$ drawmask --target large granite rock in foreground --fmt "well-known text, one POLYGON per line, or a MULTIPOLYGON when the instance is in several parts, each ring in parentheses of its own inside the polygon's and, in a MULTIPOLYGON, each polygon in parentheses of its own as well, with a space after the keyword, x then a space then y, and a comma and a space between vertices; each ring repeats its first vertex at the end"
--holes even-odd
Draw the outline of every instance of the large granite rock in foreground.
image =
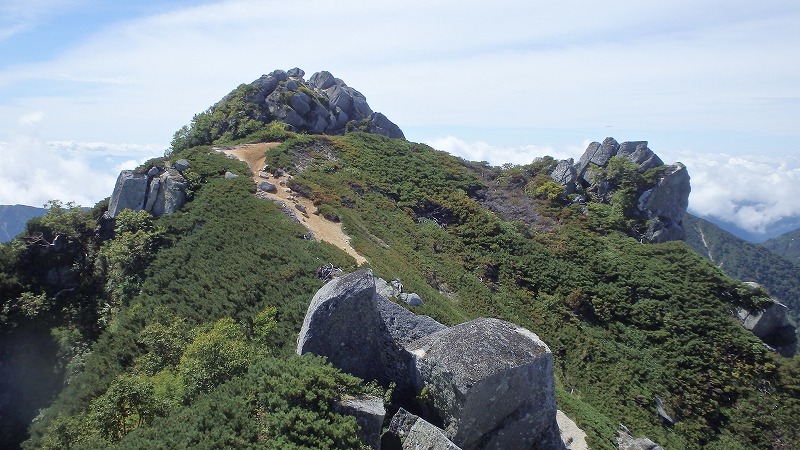
POLYGON ((457 445, 465 449, 506 448, 563 448, 556 421, 556 409, 552 354, 548 346, 529 330, 498 319, 477 319, 451 327, 410 343, 406 348, 414 355, 419 377, 417 381, 420 390, 425 389, 430 405, 443 423, 446 434, 457 445))
POLYGON ((376 301, 374 277, 369 269, 359 271, 331 280, 316 293, 309 306, 298 339, 297 354, 310 353, 327 357, 331 364, 340 369, 363 379, 385 381, 384 368, 385 357, 382 348, 384 337, 376 301))
MULTIPOLYGON (((467 449, 514 448, 564 449, 557 426, 552 353, 534 333, 510 323, 495 319, 478 319, 448 328, 428 317, 417 315, 390 301, 376 292, 374 276, 368 268, 330 281, 316 293, 310 304, 298 338, 297 353, 311 353, 326 357, 335 367, 364 379, 397 384, 396 392, 409 391, 424 403, 415 405, 425 411, 425 419, 446 426, 440 432, 458 446, 467 449)), ((427 424, 422 435, 430 437, 433 425, 427 424)), ((450 448, 446 447, 406 446, 404 437, 403 448, 450 448)))
POLYGON ((442 324, 427 316, 417 315, 390 301, 376 292, 374 275, 371 270, 365 269, 331 280, 316 293, 308 309, 298 339, 297 354, 310 353, 325 356, 337 368, 367 380, 375 380, 385 385, 394 382, 399 390, 404 391, 411 389, 413 364, 411 355, 402 347, 407 343, 445 328, 442 324))

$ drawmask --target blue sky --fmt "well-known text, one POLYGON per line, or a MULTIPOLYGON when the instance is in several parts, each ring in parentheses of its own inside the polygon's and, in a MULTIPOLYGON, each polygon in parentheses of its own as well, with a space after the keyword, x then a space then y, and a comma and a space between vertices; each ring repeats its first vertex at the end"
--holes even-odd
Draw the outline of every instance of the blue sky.
POLYGON ((0 11, 0 202, 39 205, 52 198, 90 204, 110 194, 117 171, 163 153, 174 131, 235 87, 278 68, 301 67, 307 74, 326 69, 366 95, 371 107, 398 123, 408 138, 471 159, 523 163, 543 155, 577 158, 592 139, 645 140, 667 162, 685 162, 693 179, 689 210, 756 239, 800 226, 800 152, 796 149, 800 138, 800 4, 795 1, 606 1, 372 1, 218 1, 3 0, 0 11))

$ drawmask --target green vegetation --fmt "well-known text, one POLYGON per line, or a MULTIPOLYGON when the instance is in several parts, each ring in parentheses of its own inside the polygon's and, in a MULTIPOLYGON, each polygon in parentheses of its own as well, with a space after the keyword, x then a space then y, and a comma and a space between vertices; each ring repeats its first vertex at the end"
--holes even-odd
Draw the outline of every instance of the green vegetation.
POLYGON ((684 227, 686 231, 685 241, 687 245, 731 276, 744 281, 754 281, 766 287, 770 294, 789 307, 795 318, 800 317, 800 273, 790 261, 775 254, 763 246, 749 243, 700 218, 687 214, 684 217, 684 227))
MULTIPOLYGON (((592 449, 613 449, 618 422, 668 448, 790 448, 800 446, 800 393, 798 360, 776 357, 729 315, 738 306, 761 307, 768 299, 743 287, 680 242, 647 245, 627 236, 633 226, 630 194, 655 174, 640 174, 618 160, 598 175, 619 188, 604 213, 588 218, 545 176, 557 162, 545 157, 524 166, 491 167, 462 161, 422 145, 355 132, 342 137, 298 135, 283 132, 285 142, 267 152, 267 164, 293 174, 292 189, 313 200, 323 216, 335 215, 378 277, 402 279, 406 290, 419 293, 426 301, 419 311, 449 325, 480 316, 504 318, 533 330, 554 352, 559 404, 587 431, 592 449), (659 421, 655 404, 659 397, 675 425, 659 421), (525 206, 506 216, 501 205, 525 206)), ((24 448, 359 448, 354 419, 336 414, 334 405, 341 398, 380 391, 325 364, 320 358, 294 356, 295 339, 308 303, 321 284, 315 269, 330 263, 347 271, 355 269, 355 260, 333 246, 304 239, 305 229, 286 218, 274 204, 255 198, 253 182, 245 177, 224 179, 225 171, 245 173, 245 165, 209 151, 214 138, 236 139, 248 130, 246 122, 221 124, 209 113, 181 132, 169 158, 191 160, 193 198, 180 212, 155 219, 144 213, 124 213, 116 220, 114 238, 102 241, 94 231, 103 204, 90 211, 62 206, 28 224, 27 239, 0 246, 0 284, 4 338, 27 332, 44 335, 69 382, 31 426, 24 448), (75 267, 80 275, 66 287, 45 284, 50 268, 75 267), (49 246, 61 234, 63 251, 49 246)))
POLYGON ((800 264, 800 229, 798 229, 769 240, 763 243, 762 246, 792 262, 796 265, 800 264))

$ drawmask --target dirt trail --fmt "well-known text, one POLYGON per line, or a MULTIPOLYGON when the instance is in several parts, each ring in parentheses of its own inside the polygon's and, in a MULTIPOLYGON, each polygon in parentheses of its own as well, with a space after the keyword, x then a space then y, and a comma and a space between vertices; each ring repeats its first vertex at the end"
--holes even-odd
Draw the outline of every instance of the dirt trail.
POLYGON ((280 143, 260 143, 258 144, 246 144, 226 149, 220 149, 223 153, 232 155, 248 164, 253 172, 253 179, 256 184, 262 181, 269 181, 278 187, 277 193, 268 193, 262 192, 265 196, 277 202, 281 202, 293 209, 301 223, 312 232, 315 238, 332 244, 342 249, 354 258, 357 264, 367 262, 365 258, 356 252, 350 244, 348 236, 343 232, 341 223, 332 222, 319 215, 312 214, 317 209, 310 200, 299 196, 283 185, 287 180, 286 174, 276 179, 272 174, 261 171, 265 164, 264 152, 268 149, 276 146, 280 143), (295 208, 298 204, 306 210, 306 214, 295 208))

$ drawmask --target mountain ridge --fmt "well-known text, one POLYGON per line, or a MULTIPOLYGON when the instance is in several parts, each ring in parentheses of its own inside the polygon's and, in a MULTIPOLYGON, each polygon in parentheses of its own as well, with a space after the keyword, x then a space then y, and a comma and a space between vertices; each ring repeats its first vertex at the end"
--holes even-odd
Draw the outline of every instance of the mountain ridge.
POLYGON ((29 220, 41 216, 46 212, 46 208, 39 208, 31 206, 17 204, 15 205, 0 205, 0 243, 8 242, 13 239, 25 229, 25 223, 29 220))
MULTIPOLYGON (((757 311, 772 304, 763 291, 741 284, 680 242, 642 243, 641 231, 650 219, 637 213, 640 196, 660 176, 624 158, 596 166, 583 202, 551 175, 560 162, 545 157, 525 165, 496 167, 462 160, 420 144, 353 129, 340 135, 297 133, 281 122, 258 122, 253 129, 231 122, 241 91, 178 133, 172 151, 137 168, 134 173, 156 177, 173 168, 186 180, 186 204, 156 218, 145 209, 124 209, 110 219, 106 201, 91 210, 59 209, 29 223, 26 236, 14 246, 0 245, 0 291, 3 337, 31 331, 52 344, 55 373, 66 382, 52 403, 33 405, 22 414, 21 402, 2 403, 4 416, 15 405, 15 433, 29 434, 22 448, 117 448, 188 447, 201 442, 211 447, 360 448, 355 418, 337 412, 335 405, 344 398, 374 395, 396 408, 395 390, 369 385, 326 364, 321 358, 294 355, 310 301, 331 274, 366 268, 421 298, 414 310, 448 327, 485 316, 507 321, 535 333, 551 350, 556 403, 587 432, 587 443, 596 450, 616 449, 619 424, 668 448, 790 448, 800 445, 799 358, 784 358, 767 348, 732 316, 739 310, 757 311), (334 246, 314 239, 278 205, 260 195, 247 165, 215 151, 214 146, 279 141, 265 152, 265 172, 286 174, 284 188, 312 203, 320 213, 335 213, 365 265, 334 246), (520 215, 505 217, 486 207, 495 202, 520 215)), ((3 371, 25 349, 2 342, 3 371)), ((21 395, 24 386, 17 384, 3 393, 21 395)), ((442 394, 418 392, 421 403, 442 394)))

